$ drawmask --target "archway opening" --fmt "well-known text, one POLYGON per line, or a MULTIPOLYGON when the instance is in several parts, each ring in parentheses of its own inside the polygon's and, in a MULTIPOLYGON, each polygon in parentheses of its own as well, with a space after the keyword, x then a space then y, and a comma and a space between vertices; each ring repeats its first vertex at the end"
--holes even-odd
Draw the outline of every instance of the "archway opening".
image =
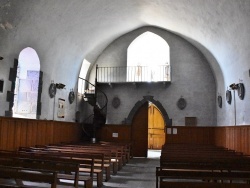
POLYGON ((20 52, 18 62, 17 74, 16 78, 14 96, 13 117, 36 119, 37 115, 37 110, 38 88, 39 83, 40 67, 40 61, 38 56, 36 52, 33 48, 27 47, 20 52))
POLYGON ((145 101, 137 108, 136 112, 133 117, 132 124, 131 133, 133 144, 133 156, 136 157, 160 158, 160 155, 162 147, 165 143, 165 121, 161 111, 159 109, 155 104, 149 101, 145 101))

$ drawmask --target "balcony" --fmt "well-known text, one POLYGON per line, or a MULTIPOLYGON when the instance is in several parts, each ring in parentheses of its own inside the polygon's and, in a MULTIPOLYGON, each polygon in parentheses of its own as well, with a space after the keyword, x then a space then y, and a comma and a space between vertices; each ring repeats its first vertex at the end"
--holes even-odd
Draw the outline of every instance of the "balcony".
POLYGON ((96 72, 97 83, 106 83, 110 84, 117 83, 140 83, 157 82, 170 83, 171 81, 171 69, 170 65, 159 65, 157 66, 136 66, 116 67, 101 67, 97 66, 96 71, 96 72))

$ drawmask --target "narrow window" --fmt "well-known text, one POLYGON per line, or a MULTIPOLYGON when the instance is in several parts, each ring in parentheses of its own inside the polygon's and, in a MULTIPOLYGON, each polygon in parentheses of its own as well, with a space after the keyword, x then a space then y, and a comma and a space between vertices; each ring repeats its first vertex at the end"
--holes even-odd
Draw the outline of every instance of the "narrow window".
MULTIPOLYGON (((79 77, 85 79, 90 65, 90 61, 89 63, 86 59, 84 59, 82 64, 80 72, 79 77)), ((80 94, 84 94, 85 86, 85 81, 81 79, 78 79, 78 93, 80 94)))

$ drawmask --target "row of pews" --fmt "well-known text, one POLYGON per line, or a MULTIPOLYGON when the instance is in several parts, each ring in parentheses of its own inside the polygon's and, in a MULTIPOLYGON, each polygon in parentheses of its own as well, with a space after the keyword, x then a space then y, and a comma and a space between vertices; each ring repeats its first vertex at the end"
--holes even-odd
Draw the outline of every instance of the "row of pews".
POLYGON ((65 185, 68 187, 79 187, 81 183, 86 188, 93 188, 93 181, 96 181, 97 187, 102 187, 104 181, 109 181, 111 174, 116 174, 128 162, 131 157, 130 153, 131 147, 131 143, 120 143, 106 142, 93 143, 65 143, 54 145, 39 145, 32 147, 20 147, 18 151, 12 151, 0 150, 0 187, 35 187, 36 184, 39 188, 39 183, 44 183, 49 184, 51 188, 55 188, 58 185, 65 185), (33 182, 32 186, 30 186, 25 182, 33 182))
POLYGON ((250 187, 250 156, 244 155, 242 153, 231 150, 221 147, 211 145, 195 144, 165 144, 162 148, 160 159, 160 166, 156 168, 156 188, 177 188, 181 187, 190 188, 243 188, 250 187))

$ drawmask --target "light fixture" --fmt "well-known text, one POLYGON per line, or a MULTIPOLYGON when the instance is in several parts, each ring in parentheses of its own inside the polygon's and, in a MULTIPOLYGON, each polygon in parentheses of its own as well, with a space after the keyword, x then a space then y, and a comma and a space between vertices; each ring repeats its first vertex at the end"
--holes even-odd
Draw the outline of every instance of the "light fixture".
POLYGON ((59 89, 64 89, 65 85, 61 83, 56 83, 55 85, 53 80, 52 82, 49 89, 49 93, 51 98, 55 97, 54 98, 53 113, 53 119, 54 121, 55 113, 55 100, 56 96, 55 98, 56 92, 56 90, 59 89))
POLYGON ((56 83, 56 88, 58 89, 62 89, 66 86, 64 84, 60 83, 56 83))
POLYGON ((234 121, 236 127, 236 107, 235 94, 235 90, 238 90, 239 86, 239 84, 236 84, 234 83, 228 86, 232 89, 230 90, 233 90, 234 106, 234 121))
POLYGON ((237 86, 239 85, 234 83, 228 86, 233 90, 239 89, 237 88, 240 86, 237 86))
POLYGON ((3 60, 4 59, 1 55, 0 58, 0 60, 3 60))

